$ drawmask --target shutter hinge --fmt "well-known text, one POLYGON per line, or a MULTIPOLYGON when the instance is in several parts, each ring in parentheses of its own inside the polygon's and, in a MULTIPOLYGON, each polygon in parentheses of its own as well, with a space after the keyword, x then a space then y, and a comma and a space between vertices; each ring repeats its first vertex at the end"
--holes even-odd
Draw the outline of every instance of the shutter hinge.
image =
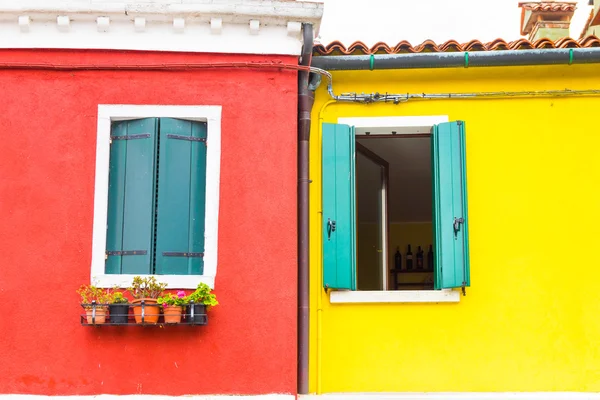
POLYGON ((139 139, 150 138, 152 134, 146 133, 148 134, 138 134, 130 135, 114 136, 110 136, 111 142, 112 144, 112 140, 130 140, 139 139))
POLYGON ((458 121, 456 122, 458 126, 461 126, 463 122, 462 121, 458 121))
POLYGON ((127 251, 106 251, 106 257, 111 256, 115 256, 136 255, 147 255, 147 250, 131 250, 127 251))
POLYGON ((162 254, 163 256, 182 257, 201 257, 205 256, 203 252, 163 252, 162 254))
POLYGON ((453 226, 455 236, 455 238, 460 230, 460 225, 463 224, 464 224, 464 219, 465 218, 461 217, 460 218, 454 217, 453 226))
POLYGON ((463 296, 466 296, 466 283, 464 280, 462 283, 462 290, 463 296))
POLYGON ((185 140, 195 142, 201 142, 205 143, 206 146, 207 142, 206 138, 202 138, 187 136, 172 134, 167 134, 167 138, 179 140, 185 140))

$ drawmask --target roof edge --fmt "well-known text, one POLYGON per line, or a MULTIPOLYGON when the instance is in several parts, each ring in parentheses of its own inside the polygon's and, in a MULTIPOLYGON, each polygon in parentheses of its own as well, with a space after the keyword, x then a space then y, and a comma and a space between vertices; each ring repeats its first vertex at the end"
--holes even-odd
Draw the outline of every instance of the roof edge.
POLYGON ((401 41, 393 47, 383 42, 379 42, 370 47, 359 41, 353 43, 346 48, 341 41, 334 41, 327 45, 317 44, 313 49, 314 56, 357 55, 385 54, 420 53, 463 52, 509 50, 567 48, 583 48, 600 47, 600 38, 593 36, 588 36, 580 39, 564 38, 555 41, 545 38, 540 39, 532 42, 524 38, 508 42, 502 39, 498 39, 485 43, 478 40, 474 40, 464 43, 460 43, 454 40, 449 40, 443 43, 436 43, 431 40, 427 40, 416 46, 407 41, 401 41))

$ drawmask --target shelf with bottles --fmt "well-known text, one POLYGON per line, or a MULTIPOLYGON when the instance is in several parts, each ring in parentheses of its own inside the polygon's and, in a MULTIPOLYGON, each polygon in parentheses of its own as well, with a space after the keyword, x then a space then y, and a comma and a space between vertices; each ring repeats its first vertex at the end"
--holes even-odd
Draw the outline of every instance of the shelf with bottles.
POLYGON ((418 273, 433 272, 433 265, 434 259, 433 246, 429 244, 429 248, 426 259, 425 256, 424 249, 419 245, 414 259, 410 243, 408 244, 406 253, 404 259, 400 251, 400 247, 398 246, 394 255, 394 268, 390 270, 393 273, 418 273))

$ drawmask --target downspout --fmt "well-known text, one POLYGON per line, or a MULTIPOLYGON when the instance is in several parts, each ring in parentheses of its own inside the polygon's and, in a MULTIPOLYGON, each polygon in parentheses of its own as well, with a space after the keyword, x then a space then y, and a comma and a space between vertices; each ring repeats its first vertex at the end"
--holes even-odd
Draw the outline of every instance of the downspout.
MULTIPOLYGON (((314 91, 309 91, 309 81, 310 73, 306 71, 299 71, 298 76, 298 216, 298 367, 297 388, 298 394, 308 394, 309 334, 309 207, 309 142, 311 118, 311 111, 314 101, 314 91)), ((313 28, 312 24, 303 23, 303 45, 300 62, 301 66, 309 66, 311 62, 313 46, 313 28)))
POLYGON ((570 49, 542 49, 520 50, 505 50, 462 52, 454 52, 394 54, 351 55, 339 56, 321 56, 315 57, 312 66, 329 71, 338 70, 410 69, 421 68, 483 67, 498 66, 529 66, 533 65, 576 64, 600 63, 600 48, 572 48, 570 49))

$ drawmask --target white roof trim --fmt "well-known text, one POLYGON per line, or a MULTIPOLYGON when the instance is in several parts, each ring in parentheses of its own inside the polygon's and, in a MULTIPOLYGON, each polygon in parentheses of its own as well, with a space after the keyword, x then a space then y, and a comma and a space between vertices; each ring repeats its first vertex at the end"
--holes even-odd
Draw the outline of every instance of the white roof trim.
POLYGON ((311 23, 317 36, 323 12, 323 4, 319 2, 284 0, 230 0, 226 1, 204 0, 149 0, 105 2, 100 0, 0 0, 0 35, 12 39, 0 42, 0 48, 64 48, 142 50, 261 54, 300 54, 302 39, 299 27, 302 23, 311 23))

